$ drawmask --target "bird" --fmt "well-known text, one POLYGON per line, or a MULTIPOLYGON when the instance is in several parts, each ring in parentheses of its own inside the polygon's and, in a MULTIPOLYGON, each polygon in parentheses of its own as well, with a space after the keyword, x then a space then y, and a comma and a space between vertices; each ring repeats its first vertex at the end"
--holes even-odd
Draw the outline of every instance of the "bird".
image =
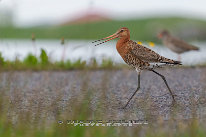
POLYGON ((116 38, 118 38, 118 40, 116 44, 116 48, 118 52, 127 65, 134 67, 133 68, 137 71, 138 77, 138 84, 137 88, 133 94, 131 96, 124 107, 122 108, 126 108, 136 93, 139 91, 140 87, 140 75, 143 70, 147 70, 153 72, 162 78, 168 90, 172 97, 174 103, 175 101, 174 95, 172 92, 164 76, 153 69, 159 68, 157 67, 161 65, 181 65, 181 62, 166 58, 160 55, 154 51, 142 45, 138 44, 134 41, 130 40, 130 32, 128 28, 124 27, 123 27, 119 29, 115 33, 109 36, 92 42, 93 43, 100 42, 95 45, 96 46, 105 43, 112 40, 116 38), (153 65, 152 64, 152 63, 158 63, 153 65), (157 64, 160 63, 159 65, 157 64))
POLYGON ((178 54, 178 59, 180 62, 181 58, 180 54, 184 53, 185 52, 193 50, 199 50, 199 48, 193 45, 189 44, 186 42, 182 40, 172 36, 169 32, 168 30, 163 30, 158 34, 158 38, 162 40, 163 44, 169 48, 169 49, 178 54))

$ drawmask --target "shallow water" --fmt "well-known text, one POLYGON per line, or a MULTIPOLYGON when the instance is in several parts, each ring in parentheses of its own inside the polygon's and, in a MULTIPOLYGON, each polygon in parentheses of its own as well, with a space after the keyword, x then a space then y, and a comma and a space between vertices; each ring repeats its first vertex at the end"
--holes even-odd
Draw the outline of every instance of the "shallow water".
MULTIPOLYGON (((61 45, 59 40, 39 40, 34 43, 33 44, 31 40, 0 40, 0 52, 2 53, 3 57, 10 60, 14 60, 17 56, 19 59, 23 59, 28 53, 32 53, 38 56, 40 53, 40 49, 42 48, 46 50, 49 56, 52 61, 61 60, 64 47, 61 45)), ((119 63, 123 63, 123 61, 119 55, 116 50, 115 44, 116 42, 114 41, 103 44, 96 47, 93 45, 92 41, 78 40, 67 40, 65 45, 66 49, 65 55, 65 59, 69 59, 74 60, 81 58, 83 60, 88 60, 94 57, 99 60, 102 60, 102 58, 111 58, 114 62, 119 63)), ((182 60, 183 64, 190 65, 198 64, 206 62, 206 43, 204 42, 193 42, 192 44, 196 45, 196 46, 200 47, 200 51, 192 51, 182 54, 182 60)), ((143 43, 143 45, 150 48, 165 57, 177 60, 177 54, 174 53, 165 47, 164 46, 156 45, 155 47, 151 47, 147 46, 147 43, 143 43)))

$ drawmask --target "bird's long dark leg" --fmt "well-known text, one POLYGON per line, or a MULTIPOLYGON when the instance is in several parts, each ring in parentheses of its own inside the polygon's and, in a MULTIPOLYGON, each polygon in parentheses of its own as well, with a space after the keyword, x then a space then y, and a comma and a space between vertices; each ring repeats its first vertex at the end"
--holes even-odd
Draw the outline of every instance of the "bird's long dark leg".
POLYGON ((172 97, 174 102, 175 102, 175 99, 173 94, 164 76, 157 72, 152 69, 149 71, 151 71, 158 75, 162 78, 168 89, 172 97))
POLYGON ((136 90, 129 99, 127 103, 123 108, 126 108, 129 103, 134 96, 140 88, 140 70, 136 70, 138 69, 135 70, 138 72, 138 86, 136 90))

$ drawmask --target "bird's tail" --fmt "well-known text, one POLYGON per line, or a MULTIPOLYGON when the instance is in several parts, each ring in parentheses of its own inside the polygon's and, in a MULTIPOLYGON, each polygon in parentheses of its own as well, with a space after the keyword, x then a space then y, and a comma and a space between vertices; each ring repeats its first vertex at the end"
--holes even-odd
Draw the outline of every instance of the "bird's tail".
POLYGON ((194 46, 193 47, 192 45, 191 50, 199 50, 199 48, 194 46))
POLYGON ((181 65, 183 64, 179 61, 177 61, 163 57, 161 55, 159 62, 161 63, 172 64, 177 65, 181 65))

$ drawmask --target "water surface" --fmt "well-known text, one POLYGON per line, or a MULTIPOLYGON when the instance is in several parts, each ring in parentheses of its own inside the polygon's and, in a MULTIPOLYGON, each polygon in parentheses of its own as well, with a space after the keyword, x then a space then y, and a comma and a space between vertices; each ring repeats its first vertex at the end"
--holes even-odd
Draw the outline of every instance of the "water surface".
MULTIPOLYGON (((10 60, 14 60, 17 57, 22 60, 24 58, 29 54, 27 53, 32 53, 38 56, 39 56, 40 52, 41 47, 42 48, 46 50, 49 56, 51 61, 55 61, 63 59, 62 58, 62 57, 64 46, 61 45, 59 40, 39 40, 35 42, 35 43, 30 40, 0 40, 0 52, 2 53, 3 57, 10 60)), ((116 45, 116 41, 108 42, 104 44, 95 47, 92 41, 80 40, 67 40, 65 46, 65 59, 67 59, 76 60, 80 58, 83 60, 89 60, 94 57, 99 60, 102 60, 102 58, 111 58, 114 62, 119 63, 123 63, 123 61, 118 53, 117 53, 115 45, 116 45)), ((193 42, 192 44, 196 45, 196 46, 200 47, 200 51, 192 51, 185 53, 182 54, 182 60, 183 64, 190 65, 198 64, 206 62, 206 43, 204 42, 193 42)), ((173 59, 177 60, 177 54, 171 51, 167 48, 163 46, 159 45, 157 45, 154 47, 150 47, 146 44, 148 43, 143 43, 143 45, 150 48, 155 51, 161 55, 171 59, 173 59)))

